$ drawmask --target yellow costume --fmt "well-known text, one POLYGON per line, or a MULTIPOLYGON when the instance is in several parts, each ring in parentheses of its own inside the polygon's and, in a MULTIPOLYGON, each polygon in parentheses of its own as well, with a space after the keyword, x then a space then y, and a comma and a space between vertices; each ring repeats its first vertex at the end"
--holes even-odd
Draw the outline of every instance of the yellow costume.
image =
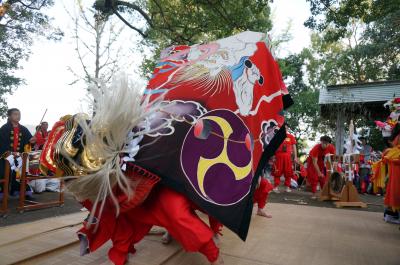
POLYGON ((379 192, 379 188, 383 189, 385 186, 385 178, 387 174, 386 166, 384 162, 381 160, 378 161, 372 164, 372 176, 371 181, 373 185, 373 193, 375 193, 375 194, 379 192))
POLYGON ((398 145, 398 136, 394 142, 396 146, 387 150, 384 154, 383 160, 388 163, 389 167, 388 171, 389 179, 386 189, 386 193, 384 203, 387 206, 391 207, 393 211, 400 211, 400 145, 398 145))

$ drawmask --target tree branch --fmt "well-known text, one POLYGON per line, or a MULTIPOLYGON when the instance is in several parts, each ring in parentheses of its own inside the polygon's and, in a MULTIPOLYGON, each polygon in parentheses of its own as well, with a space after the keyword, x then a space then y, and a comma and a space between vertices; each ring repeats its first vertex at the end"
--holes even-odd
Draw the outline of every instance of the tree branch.
POLYGON ((163 29, 165 29, 176 36, 176 37, 170 36, 171 40, 176 42, 177 43, 182 42, 180 41, 186 42, 190 42, 190 39, 186 38, 183 34, 178 34, 173 28, 170 23, 166 20, 166 17, 161 5, 160 4, 157 0, 152 0, 156 5, 158 8, 160 12, 161 17, 162 17, 166 27, 163 29), (176 38, 177 36, 179 38, 176 38))
POLYGON ((31 1, 31 3, 29 4, 25 4, 23 1, 19 0, 15 0, 16 3, 19 3, 25 7, 31 9, 36 10, 40 10, 44 5, 46 1, 41 1, 43 2, 39 5, 41 6, 36 7, 32 6, 38 1, 31 1))
POLYGON ((119 6, 124 6, 132 9, 135 10, 140 13, 145 20, 146 20, 150 27, 153 27, 153 24, 151 19, 147 13, 141 8, 138 5, 131 3, 123 1, 118 1, 118 0, 114 2, 114 6, 113 7, 115 13, 115 7, 119 6))
MULTIPOLYGON (((225 15, 223 14, 222 13, 218 8, 215 8, 215 9, 230 25, 233 21, 233 26, 238 29, 242 28, 240 26, 236 24, 234 20, 229 20, 227 11, 226 10, 222 4, 222 1, 217 1, 217 3, 218 3, 222 10, 223 12, 224 10, 225 15)), ((206 1, 210 3, 211 5, 212 3, 208 0, 206 1)))
POLYGON ((147 38, 148 36, 148 35, 138 28, 137 28, 129 23, 126 19, 122 17, 116 9, 114 9, 114 12, 118 17, 119 18, 129 27, 139 33, 143 38, 147 38))

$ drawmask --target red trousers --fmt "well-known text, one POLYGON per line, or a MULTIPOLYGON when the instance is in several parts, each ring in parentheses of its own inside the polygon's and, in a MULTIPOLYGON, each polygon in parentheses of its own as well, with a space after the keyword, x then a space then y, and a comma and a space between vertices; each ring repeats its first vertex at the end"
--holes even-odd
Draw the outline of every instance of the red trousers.
MULTIPOLYGON (((316 193, 318 183, 320 184, 321 190, 324 186, 326 181, 326 176, 325 176, 322 178, 319 177, 317 172, 315 169, 313 164, 311 162, 307 167, 307 180, 311 187, 312 191, 312 193, 316 193)), ((323 168, 320 167, 320 171, 323 172, 323 168)))
POLYGON ((268 197, 269 192, 273 189, 273 187, 271 183, 266 179, 262 177, 260 177, 261 179, 259 186, 255 191, 254 194, 253 199, 254 203, 257 203, 259 209, 263 209, 265 207, 268 197))
MULTIPOLYGON (((214 234, 221 234, 221 233, 223 226, 218 220, 213 217, 209 215, 208 214, 209 224, 209 225, 214 234)), ((205 214, 207 214, 206 212, 196 205, 192 203, 191 204, 192 210, 198 210, 205 214)))
POLYGON ((284 186, 285 185, 286 187, 290 187, 291 179, 292 178, 294 177, 293 166, 291 159, 291 154, 289 153, 277 153, 275 156, 275 162, 274 162, 272 175, 274 176, 274 187, 276 187, 280 185, 280 178, 283 174, 285 178, 284 186))
MULTIPOLYGON (((185 250, 194 252, 198 251, 205 255, 210 262, 217 260, 219 254, 219 250, 212 239, 214 234, 212 230, 196 215, 189 200, 184 196, 168 188, 163 187, 154 191, 143 204, 126 212, 121 212, 116 218, 115 211, 108 210, 114 206, 107 207, 99 220, 99 225, 96 231, 93 224, 89 228, 83 227, 77 234, 85 235, 88 242, 89 251, 94 251, 110 239, 112 240, 113 246, 109 252, 109 257, 112 262, 117 265, 125 264, 129 252, 135 252, 134 244, 138 243, 150 230, 153 225, 157 225, 166 228, 174 239, 180 242, 185 250)), ((89 207, 90 210, 90 205, 84 204, 89 207)))
POLYGON ((400 211, 400 161, 396 161, 390 160, 388 161, 389 165, 389 179, 387 184, 386 193, 385 197, 384 202, 385 205, 391 207, 393 211, 400 211))

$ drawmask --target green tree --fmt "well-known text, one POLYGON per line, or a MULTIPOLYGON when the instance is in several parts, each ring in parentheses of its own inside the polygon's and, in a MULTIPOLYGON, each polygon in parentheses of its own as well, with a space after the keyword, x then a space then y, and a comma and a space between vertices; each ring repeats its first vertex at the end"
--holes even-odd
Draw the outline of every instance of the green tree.
POLYGON ((158 57, 161 50, 171 45, 180 44, 192 45, 196 43, 205 42, 229 36, 236 33, 247 30, 266 32, 271 29, 269 1, 265 0, 181 0, 177 1, 165 0, 145 0, 129 1, 107 0, 97 0, 94 7, 107 13, 111 13, 116 15, 122 19, 128 26, 140 34, 144 39, 143 44, 151 49, 151 55, 145 59, 142 68, 142 72, 146 75, 153 70, 155 61, 158 57))
MULTIPOLYGON (((306 26, 314 30, 310 51, 313 55, 308 64, 308 81, 312 87, 321 88, 330 85, 360 83, 375 81, 400 79, 400 0, 307 0, 310 4, 312 16, 305 22, 306 26)), ((374 124, 369 122, 365 122, 366 118, 362 115, 357 116, 353 115, 352 117, 358 127, 369 127, 371 131, 371 140, 374 147, 380 149, 382 145, 374 124)))
POLYGON ((315 137, 317 132, 324 133, 329 131, 329 126, 328 121, 324 121, 321 117, 320 108, 318 104, 319 92, 319 86, 309 82, 310 77, 309 75, 310 71, 314 71, 318 66, 314 61, 313 55, 309 49, 305 48, 298 54, 293 54, 279 60, 279 62, 283 77, 288 88, 290 94, 294 100, 295 104, 288 109, 286 115, 286 121, 299 143, 298 145, 299 153, 304 149, 305 139, 309 139, 315 137))
POLYGON ((316 0, 306 0, 310 3, 312 16, 305 23, 306 26, 314 30, 318 31, 320 36, 318 41, 314 42, 318 47, 317 51, 320 56, 325 58, 329 65, 331 60, 336 62, 334 67, 330 67, 324 68, 325 73, 331 76, 337 76, 336 81, 328 77, 331 83, 346 83, 359 83, 371 81, 400 79, 400 11, 398 7, 400 6, 400 0, 326 0, 322 1, 316 0))
POLYGON ((398 4, 396 9, 382 17, 378 18, 374 23, 368 25, 363 35, 363 41, 360 50, 374 61, 370 65, 370 67, 380 69, 381 74, 381 78, 391 80, 400 79, 400 9, 398 8, 400 5, 400 1, 397 1, 398 4))
POLYGON ((0 105, 0 115, 4 116, 7 108, 7 104, 4 97, 15 89, 24 82, 22 77, 18 76, 15 71, 21 68, 21 62, 28 59, 31 51, 30 50, 35 37, 40 36, 53 40, 57 40, 61 38, 63 34, 59 29, 56 29, 51 26, 51 18, 43 12, 55 3, 51 0, 33 0, 29 1, 13 0, 9 0, 1 5, 6 14, 0 17, 0 105))

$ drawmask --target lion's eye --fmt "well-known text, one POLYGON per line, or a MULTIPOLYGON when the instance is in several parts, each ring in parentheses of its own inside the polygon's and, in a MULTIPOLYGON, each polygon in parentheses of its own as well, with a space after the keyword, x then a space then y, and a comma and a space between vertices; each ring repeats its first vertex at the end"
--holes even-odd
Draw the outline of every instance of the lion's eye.
POLYGON ((253 65, 251 61, 249 60, 245 60, 245 62, 244 63, 247 68, 252 68, 252 64, 253 65))

